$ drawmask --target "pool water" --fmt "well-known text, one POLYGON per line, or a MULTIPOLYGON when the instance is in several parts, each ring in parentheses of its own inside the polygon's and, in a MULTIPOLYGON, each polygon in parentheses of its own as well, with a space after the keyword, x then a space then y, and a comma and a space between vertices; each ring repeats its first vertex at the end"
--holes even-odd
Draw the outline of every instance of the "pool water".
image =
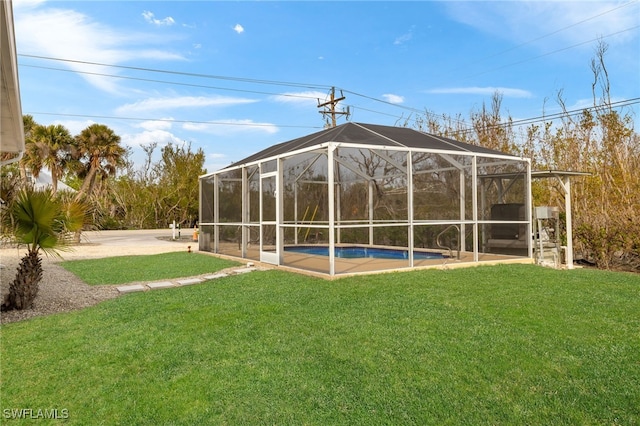
MULTIPOLYGON (((408 251, 400 249, 374 248, 366 247, 335 247, 335 257, 342 258, 363 258, 386 259, 408 259, 408 251)), ((307 254, 329 256, 329 246, 290 246, 285 248, 285 251, 307 254)), ((435 252, 430 252, 414 251, 414 259, 442 259, 446 257, 443 254, 435 252)))

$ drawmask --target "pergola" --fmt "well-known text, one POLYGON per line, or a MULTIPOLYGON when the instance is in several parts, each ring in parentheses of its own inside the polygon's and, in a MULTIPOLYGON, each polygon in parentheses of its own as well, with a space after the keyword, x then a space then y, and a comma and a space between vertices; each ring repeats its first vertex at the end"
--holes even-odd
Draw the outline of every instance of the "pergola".
POLYGON ((333 276, 352 273, 486 262, 532 262, 531 175, 530 160, 406 128, 354 123, 347 123, 270 147, 223 169, 200 177, 200 250, 305 270, 333 276))

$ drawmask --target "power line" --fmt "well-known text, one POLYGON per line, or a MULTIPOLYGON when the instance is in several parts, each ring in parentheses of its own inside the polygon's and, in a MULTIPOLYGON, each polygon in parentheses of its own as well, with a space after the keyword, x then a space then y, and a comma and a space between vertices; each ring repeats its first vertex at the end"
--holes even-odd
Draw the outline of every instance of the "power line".
MULTIPOLYGON (((27 114, 35 115, 36 114, 41 115, 74 117, 121 120, 136 121, 154 121, 176 123, 186 123, 216 125, 242 126, 253 127, 267 127, 274 126, 286 128, 297 128, 322 129, 322 126, 284 125, 261 123, 246 123, 215 121, 216 122, 206 121, 184 120, 157 118, 128 117, 79 114, 40 112, 27 112, 27 114)), ((509 126, 510 125, 518 127, 525 125, 551 121, 559 118, 578 115, 586 111, 594 110, 603 107, 600 105, 593 106, 566 111, 553 114, 540 116, 503 123, 499 123, 489 127, 493 128, 509 126)), ((640 97, 610 103, 608 106, 612 108, 620 108, 631 105, 640 104, 640 97)), ((457 132, 466 133, 474 131, 473 127, 468 127, 470 128, 457 130, 457 132)), ((466 124, 466 122, 462 121, 460 122, 466 124)))
MULTIPOLYGON (((321 88, 320 86, 310 86, 303 83, 287 82, 281 82, 257 79, 248 79, 236 77, 227 77, 171 71, 137 67, 129 67, 88 62, 21 54, 20 56, 66 62, 74 62, 87 64, 171 74, 193 76, 207 78, 218 78, 227 80, 265 84, 283 85, 292 87, 321 88)), ((179 123, 189 123, 219 125, 246 126, 260 127, 275 126, 286 128, 307 128, 316 129, 322 127, 316 126, 284 125, 254 123, 216 122, 128 117, 36 112, 30 114, 94 118, 141 121, 163 121, 179 123)), ((316 97, 302 95, 278 93, 192 84, 135 77, 114 75, 85 71, 77 71, 23 64, 22 66, 108 77, 177 85, 222 90, 270 95, 315 99, 316 97)), ((529 118, 496 125, 497 127, 511 125, 520 126, 581 113, 583 111, 598 107, 591 107, 544 116, 529 118)), ((443 116, 428 111, 402 105, 341 88, 341 91, 370 100, 420 114, 424 114, 439 119, 443 116)), ((612 107, 620 107, 637 104, 639 98, 633 98, 611 104, 612 107)), ((357 109, 401 119, 403 117, 352 105, 347 106, 357 109)), ((594 39, 548 53, 528 60, 534 59, 594 41, 594 39)), ((623 30, 607 36, 614 35, 640 27, 640 25, 632 28, 623 30)), ((466 121, 449 118, 453 121, 466 126, 466 121)), ((472 128, 458 130, 462 132, 471 132, 472 128)))
MULTIPOLYGON (((589 43, 639 28, 639 25, 603 36, 566 47, 552 51, 547 53, 495 68, 465 77, 465 79, 481 75, 512 66, 564 51, 589 43)), ((397 104, 344 89, 342 90, 347 93, 348 93, 378 102, 400 108, 410 111, 431 116, 435 118, 440 118, 437 114, 432 113, 428 111, 418 109, 397 104)), ((574 25, 587 21, 590 19, 603 15, 604 13, 575 24, 574 25)), ((623 6, 629 5, 634 2, 629 2, 623 6)), ((550 34, 552 34, 561 31, 562 29, 550 34)), ((531 41, 532 42, 544 37, 539 38, 531 41)), ((459 123, 459 120, 453 120, 459 123)), ((564 28, 564 29, 572 27, 571 26, 564 28)), ((615 10, 613 9, 605 13, 615 10)))
POLYGON ((471 62, 469 62, 461 66, 449 70, 448 73, 462 68, 466 68, 471 65, 496 57, 520 48, 527 45, 551 36, 589 21, 638 2, 637 0, 633 0, 598 14, 572 24, 535 38, 524 42, 517 45, 471 62))
POLYGON ((241 123, 235 122, 213 121, 180 120, 175 119, 157 118, 124 117, 120 116, 91 115, 83 114, 60 113, 42 112, 27 112, 27 114, 34 115, 44 115, 70 117, 90 118, 103 119, 124 120, 133 121, 153 121, 175 123, 203 124, 212 125, 242 126, 251 127, 273 127, 271 126, 286 128, 298 128, 321 129, 321 126, 283 125, 267 123, 241 123))
POLYGON ((241 89, 228 88, 215 86, 202 85, 162 80, 150 79, 137 77, 125 76, 93 72, 85 71, 77 71, 75 70, 24 64, 20 64, 21 67, 25 67, 49 70, 97 76, 130 80, 165 84, 210 89, 222 90, 245 93, 279 96, 287 97, 311 99, 315 100, 316 98, 312 96, 300 95, 284 93, 279 93, 260 91, 241 89))
MULTIPOLYGON (((68 62, 134 70, 204 78, 221 79, 231 81, 246 82, 260 84, 267 84, 314 89, 324 89, 331 86, 313 85, 305 83, 288 82, 258 79, 210 75, 148 68, 124 66, 66 59, 24 54, 19 54, 19 56, 64 62, 68 62)), ((86 71, 77 71, 23 64, 23 66, 100 76, 177 85, 222 90, 289 97, 316 99, 316 97, 301 95, 229 88, 167 81, 126 76, 122 76, 86 71)), ((340 89, 344 92, 380 103, 419 114, 430 116, 436 119, 440 119, 440 115, 431 112, 425 109, 419 109, 391 102, 345 89, 340 89)), ((543 57, 595 41, 604 37, 608 37, 638 28, 637 26, 606 35, 598 39, 593 39, 527 59, 470 76, 466 78, 484 74, 489 72, 543 57)), ((348 107, 401 119, 403 117, 352 105, 347 105, 348 107)), ((463 120, 450 119, 459 124, 466 124, 463 120)))
POLYGON ((18 54, 18 56, 32 58, 49 60, 70 63, 108 67, 148 72, 187 76, 192 77, 233 81, 256 84, 275 85, 293 87, 299 87, 311 89, 327 90, 332 87, 328 85, 288 82, 283 81, 267 80, 237 77, 224 76, 185 72, 149 68, 128 66, 108 64, 95 62, 78 60, 57 58, 36 55, 22 54, 18 54))
MULTIPOLYGON (((387 101, 369 96, 344 89, 343 91, 351 94, 381 103, 393 106, 398 108, 407 110, 414 113, 423 114, 430 116, 436 119, 440 119, 440 115, 429 111, 424 109, 419 109, 398 104, 387 101)), ((392 116, 400 120, 403 117, 394 116, 390 114, 370 110, 360 107, 349 105, 351 107, 376 113, 383 115, 387 115, 392 116)), ((452 119, 452 121, 462 124, 462 121, 456 119, 452 119)))
MULTIPOLYGON (((49 70, 63 72, 121 79, 173 85, 209 89, 222 90, 243 93, 249 93, 276 96, 296 98, 313 100, 317 100, 317 97, 305 95, 286 93, 280 93, 252 90, 231 88, 180 82, 119 75, 110 74, 86 71, 82 71, 26 64, 23 63, 19 66, 24 67, 49 70)), ((419 113, 432 114, 426 111, 395 104, 389 102, 353 92, 347 91, 348 92, 361 97, 366 98, 419 113)), ((346 105, 347 107, 392 117, 396 119, 400 119, 403 117, 354 105, 346 105)))
POLYGON ((463 77, 461 79, 466 79, 483 75, 488 73, 524 63, 544 57, 571 49, 586 44, 597 41, 639 28, 640 28, 640 24, 636 26, 632 27, 609 34, 602 36, 566 47, 562 48, 533 57, 525 59, 494 68, 474 74, 463 77))
MULTIPOLYGON (((589 111, 596 110, 603 107, 602 105, 592 105, 594 106, 559 112, 554 114, 546 115, 524 119, 501 123, 487 127, 490 128, 495 128, 511 126, 519 127, 542 122, 547 122, 566 117, 570 117, 582 114, 585 111, 589 111)), ((605 106, 615 108, 620 108, 631 105, 640 104, 640 97, 638 97, 610 103, 605 106)), ((461 133, 469 133, 475 130, 471 126, 470 128, 458 130, 461 133)))
MULTIPOLYGON (((278 93, 262 91, 213 86, 162 80, 102 73, 42 66, 21 63, 20 66, 25 67, 80 74, 129 80, 174 85, 188 87, 222 90, 243 93, 248 93, 277 96, 315 100, 317 97, 296 94, 284 93, 278 93)), ((396 104, 386 101, 351 91, 346 90, 344 91, 361 97, 418 113, 432 115, 436 117, 437 115, 424 110, 419 109, 396 104)), ((352 108, 401 119, 401 116, 391 114, 373 110, 353 105, 346 105, 347 107, 352 108)), ((19 56, 34 57, 31 55, 21 55, 19 56)), ((45 59, 59 60, 56 58, 47 58, 45 59)), ((114 65, 113 67, 119 67, 114 65)))

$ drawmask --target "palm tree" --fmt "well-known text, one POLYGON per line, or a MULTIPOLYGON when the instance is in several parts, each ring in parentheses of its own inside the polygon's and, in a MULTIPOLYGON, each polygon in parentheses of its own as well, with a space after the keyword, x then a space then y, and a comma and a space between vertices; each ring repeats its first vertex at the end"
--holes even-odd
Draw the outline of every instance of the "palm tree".
POLYGON ((73 138, 68 130, 62 125, 51 125, 47 126, 39 125, 35 125, 32 129, 25 148, 25 155, 23 158, 23 165, 31 170, 34 177, 38 177, 43 167, 48 167, 51 172, 53 195, 57 192, 58 181, 64 174, 66 165, 69 159, 69 151, 73 142, 73 138))
MULTIPOLYGON (((32 115, 23 115, 23 124, 25 139, 25 148, 29 149, 28 148, 32 142, 33 131, 38 124, 35 121, 32 115)), ((27 163, 31 160, 30 153, 26 152, 19 164, 20 173, 23 183, 27 183, 27 163)))
POLYGON ((19 193, 10 209, 10 218, 16 239, 20 243, 27 246, 27 253, 21 260, 17 273, 1 306, 2 311, 30 308, 38 292, 38 287, 43 275, 40 253, 59 255, 58 250, 63 250, 68 247, 68 234, 82 227, 86 219, 86 207, 76 202, 64 204, 55 198, 51 190, 37 191, 32 188, 28 187, 19 193))
POLYGON ((120 137, 111 129, 105 125, 99 124, 93 124, 84 129, 80 134, 76 136, 76 145, 77 153, 76 158, 78 158, 82 166, 80 176, 84 177, 84 181, 76 196, 75 200, 80 200, 85 196, 89 196, 93 193, 97 178, 115 175, 117 168, 123 164, 127 151, 120 144, 120 137))

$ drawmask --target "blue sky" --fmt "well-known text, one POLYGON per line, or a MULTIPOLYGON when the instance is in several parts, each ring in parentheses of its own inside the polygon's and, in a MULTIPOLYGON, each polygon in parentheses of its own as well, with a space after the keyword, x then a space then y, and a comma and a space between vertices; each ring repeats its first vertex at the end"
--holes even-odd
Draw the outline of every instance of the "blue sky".
POLYGON ((142 165, 142 145, 189 142, 193 149, 202 148, 207 156, 205 167, 211 172, 271 145, 321 130, 324 123, 317 104, 326 100, 332 86, 347 97, 338 108, 350 107, 350 121, 389 125, 396 124, 422 111, 468 118, 470 112, 490 104, 493 93, 501 92, 503 112, 518 120, 557 112, 556 93, 561 90, 569 110, 593 104, 591 63, 598 37, 609 45, 606 60, 614 102, 640 97, 640 4, 637 0, 617 2, 462 1, 442 2, 358 2, 71 1, 13 0, 23 114, 32 114, 39 124, 64 124, 74 135, 96 121, 110 126, 134 152, 134 162, 142 165))

